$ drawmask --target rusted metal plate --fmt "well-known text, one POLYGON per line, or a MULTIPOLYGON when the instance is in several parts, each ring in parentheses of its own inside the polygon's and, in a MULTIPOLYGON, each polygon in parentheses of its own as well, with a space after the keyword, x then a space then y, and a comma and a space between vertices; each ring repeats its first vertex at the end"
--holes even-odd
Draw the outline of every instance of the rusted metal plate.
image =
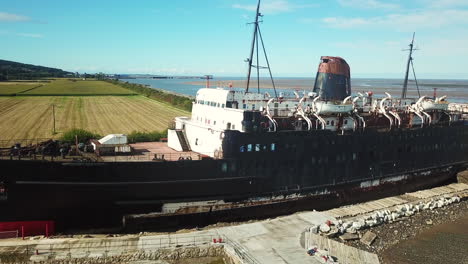
POLYGON ((334 74, 343 75, 347 77, 350 77, 350 68, 346 61, 340 57, 322 56, 321 59, 321 63, 320 63, 318 68, 318 72, 323 73, 329 73, 334 74))

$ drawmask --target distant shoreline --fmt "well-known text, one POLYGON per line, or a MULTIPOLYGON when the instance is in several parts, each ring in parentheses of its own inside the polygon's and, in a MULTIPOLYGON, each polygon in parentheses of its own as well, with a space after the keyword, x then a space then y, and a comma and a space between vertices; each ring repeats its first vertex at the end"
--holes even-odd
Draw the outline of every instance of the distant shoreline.
MULTIPOLYGON (((420 80, 418 83, 421 96, 432 96, 433 92, 433 88, 439 88, 437 92, 438 96, 446 95, 450 98, 462 99, 468 101, 468 81, 464 83, 433 83, 435 80, 428 80, 429 82, 425 83, 420 80)), ((313 90, 315 79, 303 79, 295 78, 293 79, 275 79, 275 88, 278 89, 288 90, 309 91, 313 90)), ((377 95, 382 95, 387 92, 396 97, 400 96, 403 84, 398 82, 397 78, 395 81, 388 84, 396 86, 394 87, 364 86, 354 86, 352 81, 352 92, 358 92, 372 91, 377 95)), ((221 87, 228 88, 232 83, 232 87, 239 88, 243 88, 247 85, 245 80, 220 80, 214 79, 210 81, 210 87, 221 87)), ((260 89, 267 89, 272 90, 273 88, 271 81, 266 79, 260 79, 260 89)), ((418 96, 417 90, 414 82, 412 80, 409 84, 408 96, 418 96)), ((206 81, 201 80, 199 81, 194 81, 184 82, 184 84, 192 85, 202 87, 206 86, 206 81)), ((249 86, 251 91, 257 90, 257 80, 252 80, 249 86)))

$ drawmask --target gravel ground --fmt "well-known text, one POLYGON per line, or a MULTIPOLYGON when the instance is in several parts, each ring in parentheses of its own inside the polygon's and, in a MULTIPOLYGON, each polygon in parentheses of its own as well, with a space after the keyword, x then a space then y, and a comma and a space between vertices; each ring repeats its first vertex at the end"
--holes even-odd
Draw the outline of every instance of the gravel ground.
MULTIPOLYGON (((413 240, 417 241, 417 237, 422 233, 431 233, 432 228, 436 232, 444 232, 436 229, 438 226, 452 223, 463 226, 466 231, 468 223, 463 219, 468 219, 468 200, 465 199, 459 203, 452 204, 444 207, 435 209, 431 211, 429 210, 422 211, 410 217, 403 217, 392 223, 385 224, 360 231, 360 237, 368 231, 375 233, 377 237, 371 246, 366 246, 358 240, 353 240, 345 242, 345 244, 361 249, 378 254, 381 259, 382 263, 401 263, 401 258, 396 262, 394 262, 392 257, 397 250, 400 244, 413 240)), ((463 240, 468 245, 468 238, 466 234, 454 239, 463 240)), ((444 242, 436 241, 439 243, 449 242, 453 236, 445 238, 438 237, 444 242)), ((413 243, 413 250, 417 256, 418 247, 418 243, 413 243)), ((450 258, 450 263, 463 263, 450 258)), ((463 246, 461 244, 458 250, 462 250, 463 246)), ((437 251, 437 245, 434 245, 434 250, 437 251)), ((449 252, 443 251, 444 252, 449 256, 449 252)), ((413 263, 409 259, 407 263, 413 263)), ((334 239, 341 242, 339 238, 334 239)), ((428 262, 423 263, 428 264, 428 262)))

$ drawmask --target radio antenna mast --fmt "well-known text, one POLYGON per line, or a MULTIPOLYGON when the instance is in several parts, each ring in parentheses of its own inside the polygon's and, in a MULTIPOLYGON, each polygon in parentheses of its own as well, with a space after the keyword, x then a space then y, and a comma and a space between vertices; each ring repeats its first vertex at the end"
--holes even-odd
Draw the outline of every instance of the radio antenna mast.
POLYGON ((418 95, 419 93, 419 88, 416 79, 416 77, 413 64, 413 60, 412 55, 413 51, 417 50, 419 50, 414 48, 414 43, 415 33, 414 31, 413 36, 411 43, 409 45, 410 48, 403 51, 409 51, 409 53, 406 70, 405 77, 403 85, 402 95, 401 97, 402 99, 406 98, 407 91, 408 79, 410 65, 412 66, 413 72, 415 79, 418 91, 418 95))
POLYGON ((251 77, 252 67, 257 69, 257 91, 260 92, 260 76, 259 69, 268 69, 270 77, 276 98, 277 98, 277 94, 275 85, 266 51, 259 25, 259 18, 264 16, 259 12, 260 8, 260 4, 261 0, 259 0, 257 6, 256 12, 255 21, 248 24, 254 24, 254 28, 252 40, 250 53, 250 57, 245 60, 248 62, 248 68, 246 88, 245 92, 248 93, 250 85, 251 77), (261 44, 267 66, 259 66, 259 38, 261 44), (256 50, 256 64, 258 65, 253 65, 253 57, 256 50))

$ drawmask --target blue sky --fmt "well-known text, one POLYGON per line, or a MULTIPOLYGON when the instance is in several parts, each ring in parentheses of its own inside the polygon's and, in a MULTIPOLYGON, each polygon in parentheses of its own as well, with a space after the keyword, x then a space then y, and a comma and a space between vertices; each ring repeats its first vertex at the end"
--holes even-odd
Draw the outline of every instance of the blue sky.
MULTIPOLYGON (((107 1, 19 0, 0 0, 0 58, 82 72, 137 73, 184 75, 212 74, 216 76, 244 76, 246 69, 244 59, 248 58, 252 27, 246 24, 253 19, 256 0, 172 0, 107 1)), ((314 77, 321 55, 342 56, 350 64, 352 77, 367 77, 402 78, 407 54, 401 51, 409 44, 413 31, 417 31, 415 45, 421 49, 414 55, 417 75, 421 78, 468 78, 468 0, 263 0, 261 12, 265 15, 261 27, 274 76, 314 77)))

